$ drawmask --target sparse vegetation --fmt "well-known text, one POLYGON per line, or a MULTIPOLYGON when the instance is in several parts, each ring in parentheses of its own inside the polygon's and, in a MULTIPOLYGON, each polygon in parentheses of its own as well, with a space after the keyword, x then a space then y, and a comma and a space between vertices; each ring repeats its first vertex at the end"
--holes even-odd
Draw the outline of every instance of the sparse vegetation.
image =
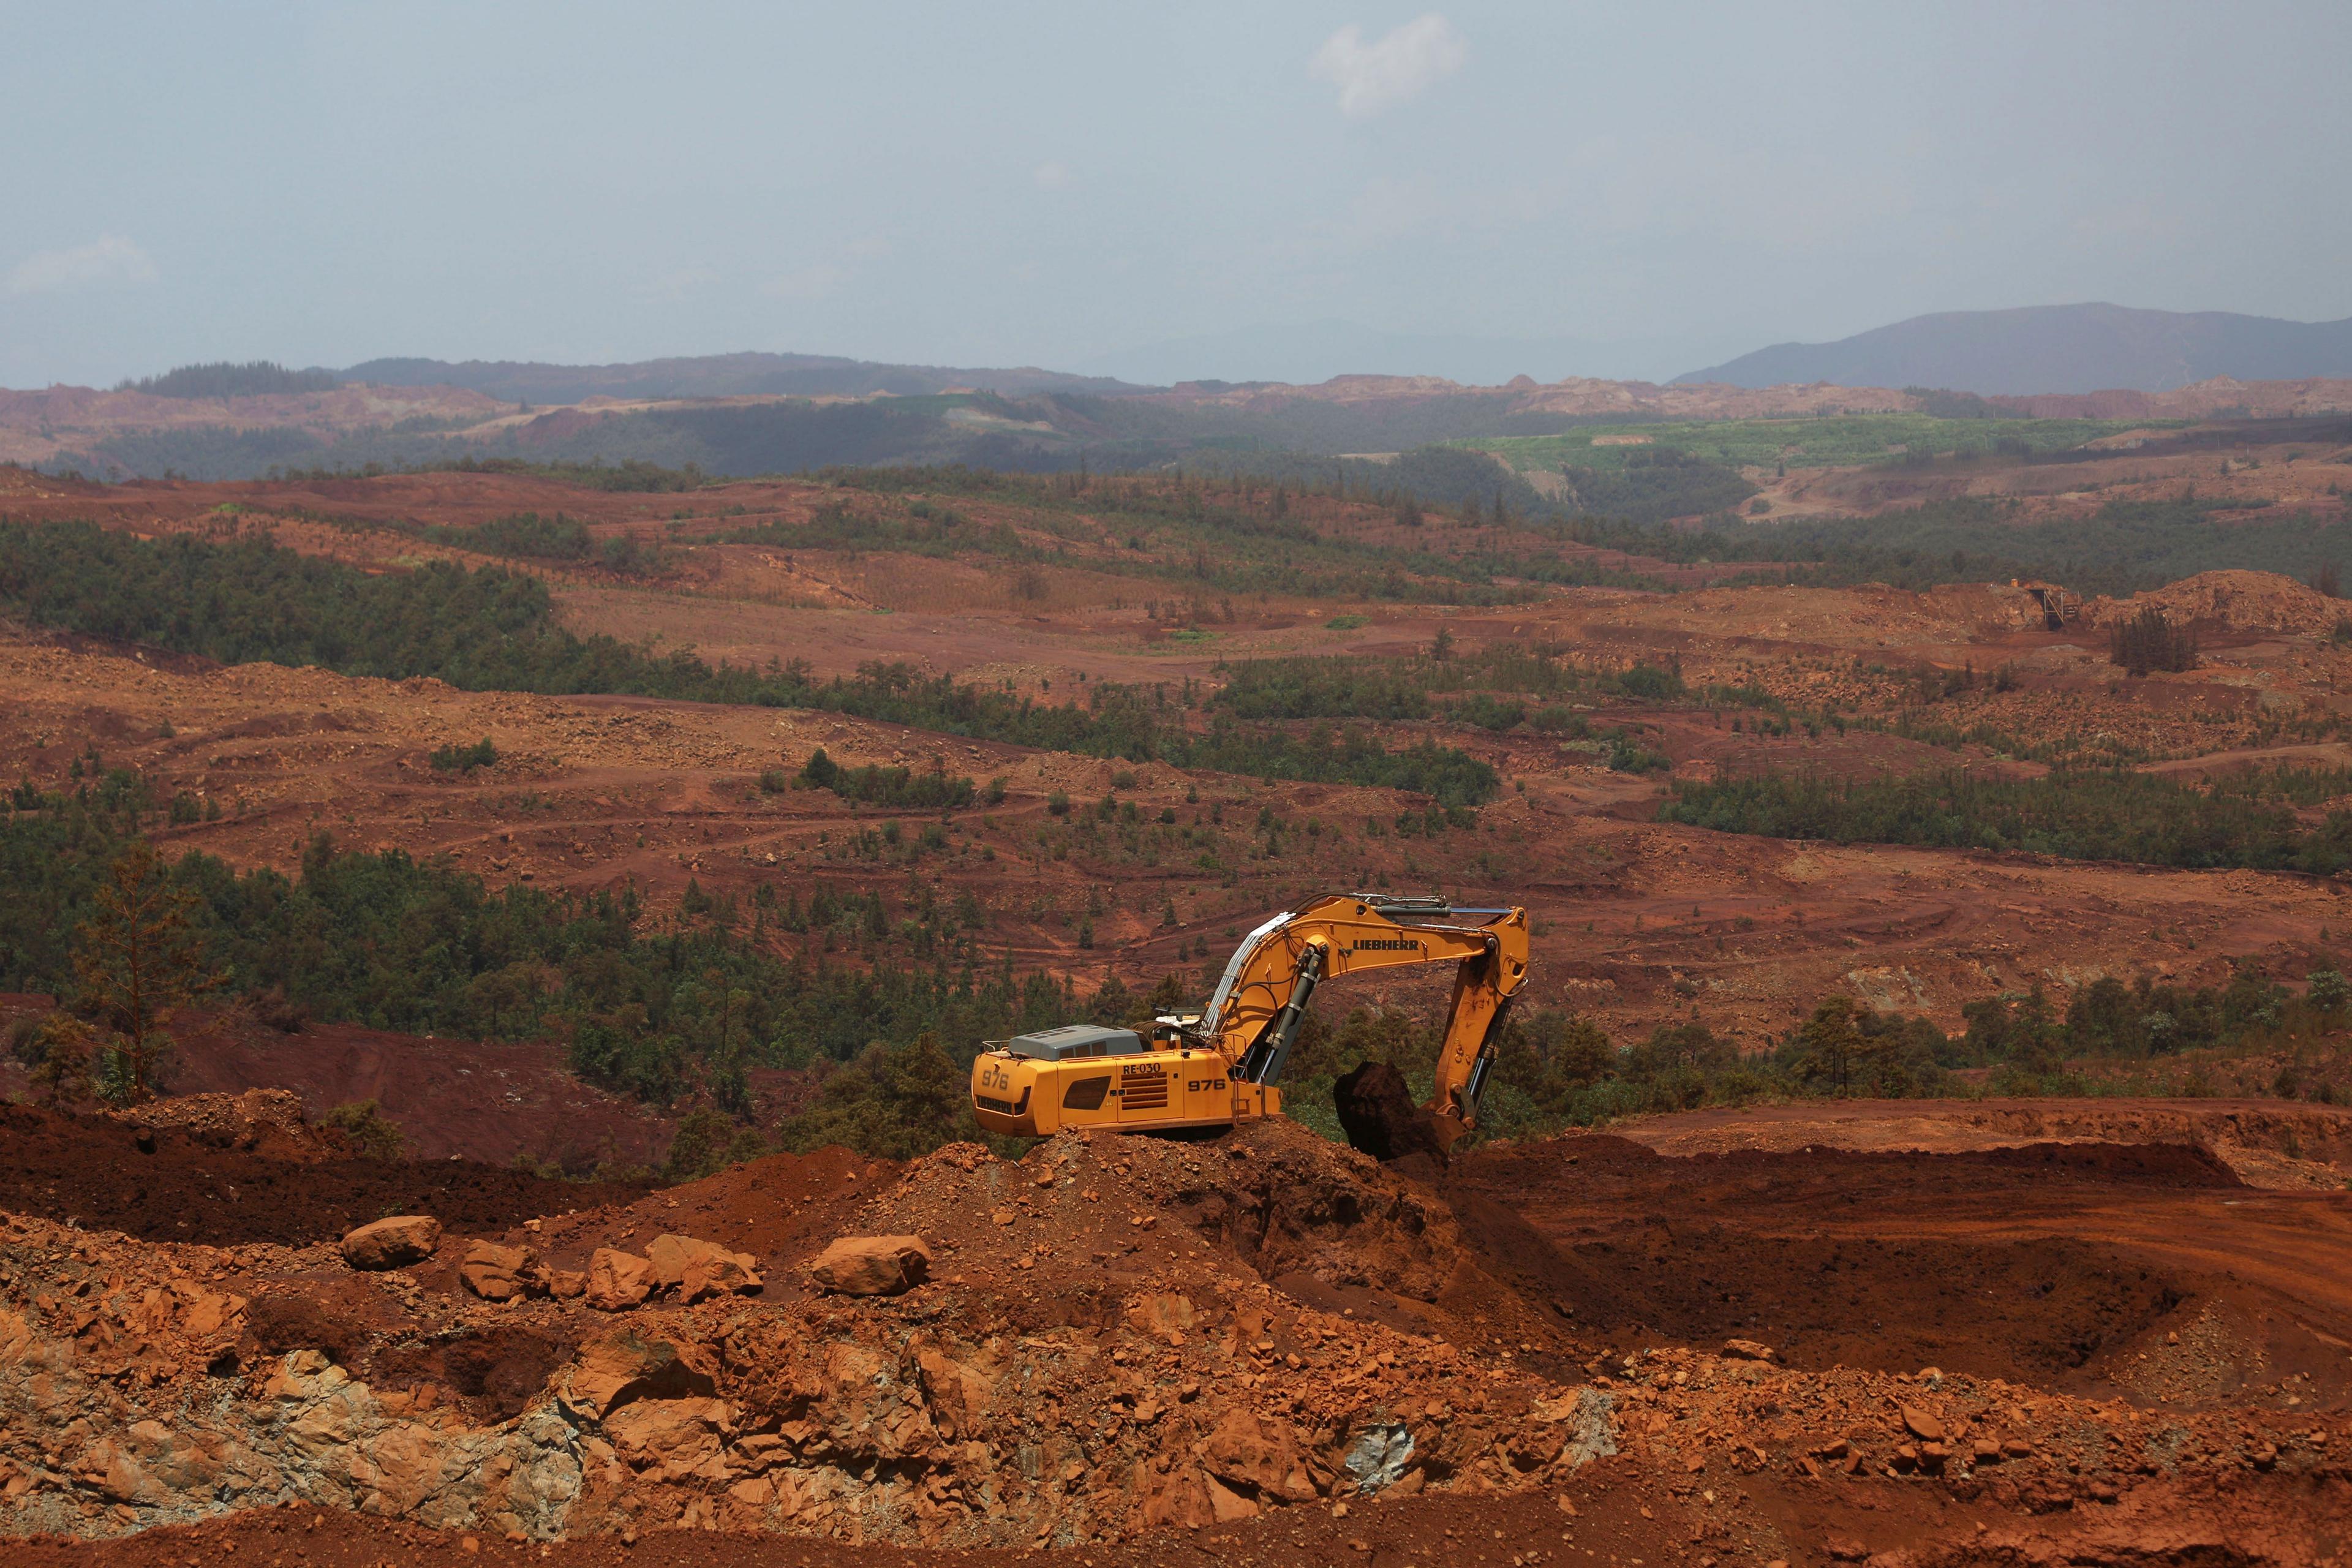
POLYGON ((322 1123, 341 1132, 363 1157, 383 1160, 401 1159, 406 1148, 406 1136, 397 1123, 382 1113, 374 1099, 334 1105, 320 1119, 322 1123))
POLYGON ((429 763, 436 771, 468 774, 478 769, 495 766, 499 759, 499 752, 490 739, 485 737, 469 745, 450 744, 436 749, 429 756, 429 763))
POLYGON ((841 768, 820 747, 812 753, 796 781, 802 787, 827 789, 845 799, 905 809, 955 809, 971 805, 976 785, 970 777, 949 777, 941 765, 920 774, 902 766, 866 765, 853 769, 841 768))
POLYGON ((2125 770, 2062 770, 2031 780, 1954 772, 1852 780, 1772 773, 1676 784, 1660 809, 1660 820, 1721 831, 1844 843, 1883 843, 2032 852, 2080 859, 2105 859, 2179 867, 2239 867, 2330 874, 2352 866, 2352 813, 2332 812, 2317 826, 2304 827, 2292 807, 2346 793, 2352 780, 2339 772, 2284 769, 2227 773, 2205 784, 2125 770))
MULTIPOLYGON (((2060 582, 2077 594, 2130 595, 2206 571, 2231 568, 2298 574, 2314 554, 2352 554, 2352 522, 2343 515, 2285 510, 2257 522, 2218 525, 2215 513, 2246 510, 2242 502, 2189 495, 2172 500, 2112 500, 2085 521, 2024 521, 2015 501, 1972 500, 1940 501, 1864 518, 1801 518, 1780 521, 1719 519, 1690 531, 1637 526, 1601 518, 1573 520, 1559 526, 1563 539, 1677 563, 1753 563, 1748 581, 1847 585, 1875 582, 1917 590, 1947 584, 2028 578, 2060 582)), ((1576 570, 1535 562, 1522 566, 1524 574, 1544 580, 1577 581, 1576 570)))
POLYGON ((521 512, 472 526, 434 526, 422 530, 422 536, 435 542, 482 552, 524 559, 566 562, 585 560, 593 552, 593 542, 585 525, 559 512, 549 518, 534 512, 521 512))
POLYGON ((495 566, 468 572, 437 562, 405 574, 373 576, 249 538, 227 545, 184 537, 149 542, 78 524, 0 525, 0 607, 38 624, 203 654, 231 663, 262 660, 394 679, 431 674, 463 688, 568 693, 610 691, 713 702, 818 709, 1034 747, 1276 777, 1385 785, 1434 795, 1448 805, 1489 800, 1498 786, 1491 767, 1434 741, 1391 752, 1361 731, 1295 733, 1222 723, 1195 733, 1165 692, 1097 683, 1087 703, 1053 705, 942 677, 925 679, 905 665, 867 663, 855 678, 818 682, 805 667, 716 668, 683 650, 662 658, 602 636, 583 639, 556 625, 543 584, 495 566))
POLYGON ((1704 463, 1723 471, 1778 464, 1811 468, 1901 463, 1938 456, 1960 458, 2014 458, 2062 452, 2098 437, 2147 425, 2123 421, 2024 419, 2003 416, 1979 398, 1986 412, 1956 416, 1937 413, 1856 415, 1818 418, 1775 418, 1588 425, 1567 434, 1545 437, 1471 438, 1462 444, 1496 453, 1521 470, 1578 467, 1592 472, 1631 472, 1670 463, 1704 463))
MULTIPOLYGON (((1227 680, 1213 700, 1213 706, 1244 719, 1356 719, 1407 721, 1439 715, 1498 731, 1531 719, 1526 703, 1497 701, 1498 695, 1554 702, 1577 696, 1590 700, 1664 701, 1688 696, 1677 665, 1638 661, 1614 668, 1579 659, 1564 649, 1504 642, 1465 653, 1446 640, 1420 655, 1381 661, 1328 656, 1307 656, 1240 661, 1223 668, 1227 680)), ((1538 715, 1537 728, 1560 728, 1561 721, 1545 723, 1538 715)))

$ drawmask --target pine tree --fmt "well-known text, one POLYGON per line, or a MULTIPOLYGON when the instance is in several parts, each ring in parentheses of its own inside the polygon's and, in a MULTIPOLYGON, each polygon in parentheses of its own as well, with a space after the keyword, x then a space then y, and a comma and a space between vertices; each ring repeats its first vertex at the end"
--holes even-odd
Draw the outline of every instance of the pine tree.
POLYGON ((129 1104, 150 1099, 173 1043, 165 1026, 176 1012, 219 983, 207 967, 191 919, 194 898, 173 883, 152 847, 142 840, 134 842, 115 859, 94 897, 94 912, 79 931, 73 962, 79 991, 79 1009, 107 1033, 101 1044, 101 1084, 108 1098, 129 1104))
POLYGON ((1797 1074, 1809 1084, 1825 1084, 1827 1092, 1842 1098, 1853 1092, 1869 1068, 1886 1053, 1886 1041, 1865 1035, 1860 1026, 1859 1009, 1853 998, 1834 994, 1823 999, 1798 1035, 1799 1054, 1794 1064, 1797 1074))
POLYGON ((2136 678, 2156 671, 2185 671, 2198 667, 2197 641, 2193 626, 2173 625, 2160 609, 2150 605, 2115 626, 2111 633, 2110 661, 2136 678))

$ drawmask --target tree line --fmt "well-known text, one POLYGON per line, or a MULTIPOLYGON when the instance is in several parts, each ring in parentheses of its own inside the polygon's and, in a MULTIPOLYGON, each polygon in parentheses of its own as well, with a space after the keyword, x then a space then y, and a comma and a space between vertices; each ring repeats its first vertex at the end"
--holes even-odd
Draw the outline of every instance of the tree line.
MULTIPOLYGON (((159 932, 185 947, 178 981, 150 994, 240 1003, 266 1022, 298 1030, 307 1019, 488 1040, 564 1039, 575 1071, 589 1081, 659 1104, 703 1095, 731 1111, 748 1108, 748 1068, 849 1061, 874 1042, 903 1047, 928 1032, 966 1064, 981 1040, 1063 1021, 1076 1005, 1065 987, 985 952, 978 906, 906 910, 907 925, 928 920, 929 962, 834 963, 813 942, 795 957, 781 953, 771 931, 844 916, 823 892, 807 911, 767 888, 745 907, 704 896, 670 919, 650 915, 633 889, 583 895, 488 885, 478 876, 398 851, 346 851, 323 834, 310 840, 297 874, 236 869, 197 851, 169 858, 140 836, 161 808, 139 774, 113 768, 80 788, 0 814, 0 873, 12 895, 0 904, 0 989, 53 994, 105 1037, 94 1073, 110 1092, 133 1099, 168 1079, 168 1018, 147 1017, 141 1045, 106 987, 105 951, 137 906, 168 913, 142 918, 152 949, 159 932)), ((850 911, 875 953, 908 936, 885 918, 878 895, 850 911)), ((51 1042, 20 1039, 38 1068, 51 1042)))
POLYGON ((239 363, 223 361, 182 365, 159 375, 119 382, 113 390, 188 399, 308 393, 331 390, 342 384, 339 375, 322 369, 291 370, 268 360, 239 363))
POLYGON ((685 650, 661 657, 603 635, 582 638, 558 625, 543 583, 501 567, 429 563, 410 573, 371 574, 248 536, 223 542, 182 535, 149 542, 77 522, 34 526, 0 522, 0 608, 34 624, 206 656, 228 663, 314 664, 343 674, 394 679, 432 676, 461 688, 561 694, 620 693, 706 702, 814 709, 1035 748, 1277 778, 1381 785, 1431 795, 1448 806, 1481 804, 1500 789, 1492 767, 1457 749, 1427 741, 1392 752, 1362 731, 1293 733, 1271 726, 1217 721, 1196 732, 1164 691, 1097 682, 1084 703, 1058 703, 874 661, 853 676, 819 679, 803 662, 758 668, 710 664, 685 650))
POLYGON ((2305 770, 2252 772, 2200 784, 2122 769, 2060 769, 2037 778, 2003 777, 1958 771, 1853 779, 1769 773, 1675 784, 1659 811, 1659 820, 1720 831, 1777 837, 2032 852, 2070 858, 2112 860, 2183 868, 2238 868, 2331 874, 2352 866, 2352 813, 2331 811, 2318 825, 2304 826, 2293 807, 2347 781, 2305 770))

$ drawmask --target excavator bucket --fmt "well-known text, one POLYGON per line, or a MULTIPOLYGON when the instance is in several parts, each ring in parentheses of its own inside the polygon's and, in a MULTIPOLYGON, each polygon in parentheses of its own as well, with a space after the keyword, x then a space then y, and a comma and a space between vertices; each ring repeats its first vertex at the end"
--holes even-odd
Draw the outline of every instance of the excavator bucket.
POLYGON ((1442 1163, 1463 1129, 1450 1117, 1440 1117, 1414 1101, 1402 1074, 1389 1062, 1365 1062, 1334 1081, 1334 1105, 1341 1128, 1352 1146, 1386 1163, 1416 1153, 1427 1153, 1442 1163))

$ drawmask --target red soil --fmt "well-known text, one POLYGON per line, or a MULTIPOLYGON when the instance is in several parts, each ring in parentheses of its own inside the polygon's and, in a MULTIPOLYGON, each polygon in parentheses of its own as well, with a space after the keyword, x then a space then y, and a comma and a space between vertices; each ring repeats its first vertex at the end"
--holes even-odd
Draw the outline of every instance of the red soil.
POLYGON ((1597 1461, 1552 1494, 1412 1498, 1300 1509, 1200 1530, 1047 1551, 940 1552, 735 1531, 667 1528, 546 1543, 505 1541, 493 1531, 443 1531, 299 1507, 241 1512, 201 1526, 161 1528, 110 1542, 30 1540, 13 1544, 12 1568, 187 1568, 187 1564, 254 1563, 316 1568, 1201 1568, 1205 1564, 1360 1564, 1367 1568, 1523 1563, 1531 1568, 1589 1568, 1592 1564, 1872 1561, 1885 1568, 2064 1563, 2084 1567, 2315 1563, 2352 1522, 2344 1483, 2246 1473, 2142 1489, 2113 1502, 2050 1511, 1947 1497, 1899 1480, 1843 1478, 1824 1482, 1766 1472, 1713 1485, 1670 1480, 1632 1460, 1597 1461))
POLYGON ((891 1162, 868 1160, 830 1145, 806 1155, 780 1153, 748 1162, 701 1181, 646 1194, 626 1207, 601 1206, 551 1219, 527 1239, 557 1267, 582 1268, 598 1246, 639 1251, 657 1234, 675 1233, 709 1240, 756 1258, 765 1267, 816 1250, 848 1226, 853 1207, 895 1177, 899 1168, 891 1162))
POLYGON ((2051 1387, 2131 1391, 2147 1398, 2336 1401, 2352 1394, 2352 1368, 2339 1348, 2352 1339, 2352 1194, 2256 1192, 2207 1149, 2185 1144, 2042 1143, 1944 1153, 1811 1148, 1664 1156, 1620 1137, 1587 1136, 1480 1152, 1458 1163, 1447 1189, 1492 1256, 1534 1289, 1572 1303, 1579 1323, 1634 1342, 1741 1335, 1774 1343, 1792 1365, 1909 1369, 1933 1364, 2051 1387), (2227 1324, 2187 1347, 2165 1336, 2207 1321, 2227 1324))
MULTIPOLYGON (((170 1094, 236 1093, 256 1086, 293 1091, 313 1121, 338 1106, 370 1100, 402 1131, 405 1156, 429 1161, 454 1157, 501 1165, 521 1157, 579 1177, 602 1166, 623 1171, 660 1165, 675 1135, 675 1121, 643 1103, 604 1092, 573 1077, 562 1044, 547 1040, 501 1043, 408 1035, 352 1025, 308 1022, 296 1033, 284 1033, 234 1010, 184 1015, 173 1025, 174 1046, 164 1085, 170 1094)), ((756 1077, 756 1097, 787 1115, 813 1093, 803 1075, 762 1069, 756 1077)), ((42 994, 0 993, 0 1027, 49 1012, 55 1000, 42 994)), ((29 1081, 23 1065, 0 1053, 0 1096, 27 1096, 29 1081)))
POLYGON ((566 1183, 456 1158, 436 1162, 385 1162, 351 1158, 321 1163, 293 1163, 257 1152, 215 1146, 180 1128, 144 1131, 109 1117, 82 1117, 0 1102, 0 1210, 122 1232, 142 1239, 226 1246, 260 1240, 292 1247, 336 1239, 353 1226, 389 1214, 431 1213, 459 1232, 500 1231, 526 1217, 637 1198, 642 1184, 566 1183))

